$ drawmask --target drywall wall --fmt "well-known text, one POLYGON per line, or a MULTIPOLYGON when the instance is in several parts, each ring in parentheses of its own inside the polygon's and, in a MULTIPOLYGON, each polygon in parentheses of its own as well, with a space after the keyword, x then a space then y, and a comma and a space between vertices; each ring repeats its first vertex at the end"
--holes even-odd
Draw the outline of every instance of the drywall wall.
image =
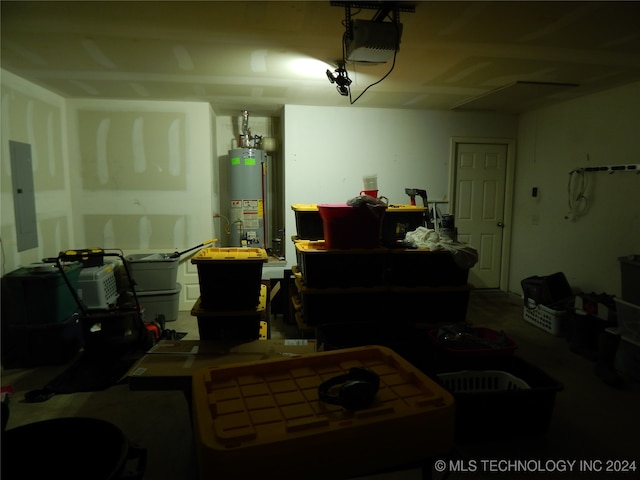
POLYGON ((2 173, 0 185, 1 197, 0 237, 2 241, 2 274, 8 273, 20 267, 47 257, 53 257, 74 242, 72 229, 71 202, 69 191, 69 169, 66 161, 67 153, 65 122, 65 103, 63 98, 2 70, 1 83, 2 91, 0 168, 2 173), (38 246, 21 252, 17 252, 11 165, 9 151, 9 140, 31 145, 32 168, 35 194, 38 246))
MULTIPOLYGON (((207 103, 85 100, 68 100, 67 111, 70 152, 69 161, 72 177, 73 223, 77 245, 123 250, 126 254, 179 252, 218 236, 212 218, 214 182, 215 116, 207 103)), ((178 282, 182 284, 180 305, 182 309, 190 309, 199 296, 197 271, 189 266, 189 256, 183 256, 180 263, 178 282)))
POLYGON ((570 172, 578 168, 625 164, 640 164, 640 82, 626 86, 541 109, 522 115, 519 124, 513 220, 510 290, 521 294, 520 280, 532 275, 548 275, 562 270, 573 287, 584 291, 620 295, 621 287, 619 257, 632 254, 640 254, 640 173, 589 173, 585 175, 589 207, 585 214, 575 219, 565 219, 569 211, 568 192, 570 172), (532 196, 533 187, 537 187, 537 197, 532 196))
MULTIPOLYGON (((219 200, 226 190, 226 180, 220 179, 222 159, 226 158, 232 139, 237 137, 240 125, 239 117, 222 117, 219 122, 215 113, 207 103, 110 101, 87 99, 66 100, 7 72, 2 71, 2 222, 0 231, 4 256, 3 273, 46 257, 55 257, 61 250, 94 247, 122 250, 126 254, 182 251, 213 238, 225 239, 226 226, 221 218, 212 216, 223 211, 219 200), (8 140, 32 143, 38 225, 39 247, 17 253, 8 140)), ((189 260, 194 251, 182 256, 177 281, 181 283, 180 310, 190 310, 199 296, 197 268, 189 260)), ((255 135, 280 137, 278 121, 251 116, 250 125, 255 135)), ((279 161, 278 150, 273 153, 274 162, 279 161)))
POLYGON ((409 198, 405 193, 405 188, 426 189, 429 200, 449 200, 449 182, 451 137, 515 138, 517 131, 517 117, 505 114, 422 111, 344 107, 340 108, 285 106, 284 117, 285 145, 285 209, 287 246, 286 255, 289 264, 295 264, 295 250, 290 238, 295 234, 295 216, 290 206, 294 204, 325 203, 342 203, 359 194, 363 187, 362 176, 375 173, 378 177, 379 195, 386 196, 391 204, 409 204, 409 198))

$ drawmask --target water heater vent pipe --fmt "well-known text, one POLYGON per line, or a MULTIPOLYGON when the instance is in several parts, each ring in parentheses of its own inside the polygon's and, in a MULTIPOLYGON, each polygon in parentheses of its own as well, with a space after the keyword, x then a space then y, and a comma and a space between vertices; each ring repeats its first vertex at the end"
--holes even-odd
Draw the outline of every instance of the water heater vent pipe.
POLYGON ((250 148, 250 142, 251 138, 249 126, 248 124, 249 120, 249 112, 245 109, 242 113, 242 133, 243 131, 242 138, 242 147, 246 148, 250 148))

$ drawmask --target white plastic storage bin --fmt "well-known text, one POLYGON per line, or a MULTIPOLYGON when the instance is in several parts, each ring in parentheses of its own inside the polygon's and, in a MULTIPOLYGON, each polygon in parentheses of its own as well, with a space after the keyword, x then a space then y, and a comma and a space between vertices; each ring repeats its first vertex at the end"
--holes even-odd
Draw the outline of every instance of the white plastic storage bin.
POLYGON ((126 257, 127 266, 130 275, 135 285, 136 291, 143 291, 147 292, 169 290, 174 290, 177 285, 177 271, 179 263, 179 257, 169 254, 157 253, 155 254, 146 253, 142 254, 133 254, 126 257))
POLYGON ((164 316, 165 321, 173 321, 177 320, 179 308, 179 301, 181 289, 181 285, 179 282, 174 289, 169 290, 136 292, 137 298, 143 313, 143 318, 145 322, 151 322, 156 320, 160 315, 164 316))

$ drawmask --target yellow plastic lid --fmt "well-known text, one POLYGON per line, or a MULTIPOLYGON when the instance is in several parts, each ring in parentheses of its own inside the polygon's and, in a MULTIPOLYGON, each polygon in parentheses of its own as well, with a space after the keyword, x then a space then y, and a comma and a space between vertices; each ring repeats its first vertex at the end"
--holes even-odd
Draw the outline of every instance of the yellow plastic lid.
POLYGON ((326 242, 323 240, 314 241, 310 240, 300 241, 294 242, 294 244, 298 253, 306 254, 315 253, 322 253, 327 252, 331 254, 344 254, 352 256, 362 254, 385 254, 390 250, 386 247, 355 249, 357 248, 345 249, 330 249, 326 246, 326 242))
POLYGON ((411 205, 396 204, 392 204, 387 207, 386 214, 397 212, 423 212, 427 210, 427 208, 423 206, 411 205))
POLYGON ((258 261, 265 262, 269 259, 265 249, 257 248, 248 248, 230 247, 226 248, 222 247, 210 247, 201 249, 191 260, 193 264, 212 261, 220 262, 251 261, 258 261))
MULTIPOLYGON (((331 462, 314 462, 312 474, 301 477, 330 478, 336 467, 342 471, 355 463, 352 450, 339 444, 347 438, 357 446, 358 454, 384 447, 386 454, 377 456, 379 461, 367 459, 367 467, 376 470, 416 462, 426 457, 445 454, 453 447, 454 427, 454 398, 449 392, 390 349, 380 346, 368 346, 257 361, 207 367, 196 372, 193 377, 194 433, 200 456, 200 471, 206 474, 216 472, 223 478, 256 478, 265 472, 273 472, 293 466, 297 472, 315 458, 330 458, 331 462), (322 402, 317 391, 322 383, 334 377, 345 375, 354 367, 366 367, 378 376, 380 384, 371 405, 360 410, 349 411, 340 406, 322 402), (281 452, 286 452, 296 464, 281 461, 281 452), (243 458, 259 458, 260 462, 242 462, 243 458)), ((350 478, 367 472, 356 470, 346 470, 350 478)))
POLYGON ((317 204, 292 204, 291 206, 292 210, 297 211, 318 211, 317 204))
POLYGON ((297 251, 307 253, 311 252, 326 251, 328 250, 326 244, 324 240, 316 241, 307 240, 303 241, 294 242, 297 251))

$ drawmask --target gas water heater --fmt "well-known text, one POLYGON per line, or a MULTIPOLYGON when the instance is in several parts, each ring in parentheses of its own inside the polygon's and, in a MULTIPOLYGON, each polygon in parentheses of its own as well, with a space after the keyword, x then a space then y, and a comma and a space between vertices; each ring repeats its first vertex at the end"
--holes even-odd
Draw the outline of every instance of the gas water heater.
POLYGON ((267 154, 260 148, 261 138, 257 136, 251 137, 248 126, 248 113, 243 111, 243 133, 240 137, 241 147, 229 150, 229 185, 230 207, 229 217, 230 229, 230 246, 268 248, 268 223, 267 218, 269 185, 267 175, 267 154))

